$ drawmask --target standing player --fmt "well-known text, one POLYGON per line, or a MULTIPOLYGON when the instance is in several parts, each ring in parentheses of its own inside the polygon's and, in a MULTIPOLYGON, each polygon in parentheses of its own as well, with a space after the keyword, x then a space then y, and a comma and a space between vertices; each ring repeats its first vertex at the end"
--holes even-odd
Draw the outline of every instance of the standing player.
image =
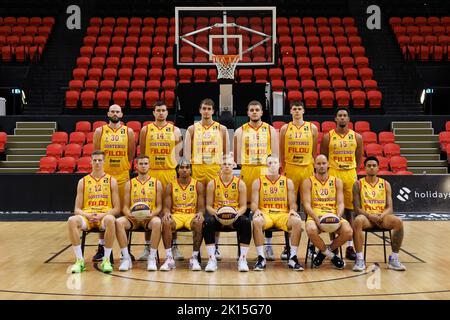
POLYGON ((68 219, 68 227, 69 235, 76 257, 76 263, 71 266, 71 273, 80 273, 85 271, 85 264, 80 243, 80 230, 88 231, 95 229, 105 231, 105 248, 101 266, 102 271, 109 274, 113 269, 110 260, 115 234, 115 216, 120 213, 120 205, 117 182, 114 178, 104 172, 103 168, 105 156, 103 152, 97 150, 92 153, 92 172, 79 180, 77 188, 74 215, 68 219))
MULTIPOLYGON (((214 102, 210 99, 205 99, 201 101, 199 111, 201 115, 201 120, 193 125, 189 126, 186 133, 186 140, 184 148, 184 156, 191 161, 192 167, 192 177, 198 181, 204 184, 205 188, 209 182, 215 179, 218 175, 220 171, 220 166, 223 156, 229 151, 229 137, 226 127, 213 120, 214 108, 214 102)), ((220 261, 221 256, 217 246, 215 256, 220 261)), ((218 239, 219 235, 217 234, 216 244, 218 244, 218 239)))
POLYGON ((127 245, 127 231, 142 228, 146 230, 151 230, 151 245, 150 252, 148 257, 147 270, 152 271, 157 271, 156 260, 157 249, 161 236, 161 220, 159 216, 162 209, 162 199, 163 189, 160 181, 149 175, 149 157, 142 154, 137 157, 137 166, 138 176, 127 182, 125 188, 123 212, 124 216, 116 220, 116 231, 118 240, 122 255, 122 261, 119 268, 120 271, 127 271, 132 268, 132 262, 127 245), (150 212, 144 220, 138 221, 132 216, 130 210, 135 204, 141 202, 147 204, 150 208, 150 212))
POLYGON ((318 155, 315 160, 315 174, 303 182, 301 199, 307 216, 306 227, 306 231, 310 240, 320 251, 313 260, 313 265, 317 268, 321 265, 325 257, 329 257, 336 268, 341 269, 345 268, 345 262, 333 252, 339 247, 352 238, 352 229, 348 221, 342 218, 344 211, 344 201, 342 180, 328 174, 328 161, 325 155, 318 155), (320 226, 320 217, 329 213, 334 214, 340 218, 340 224, 339 229, 335 232, 339 236, 332 241, 331 246, 326 246, 319 234, 323 231, 320 226))
POLYGON ((232 155, 225 155, 221 167, 221 171, 218 177, 208 183, 206 195, 206 209, 208 213, 205 217, 203 233, 209 260, 207 265, 204 271, 211 272, 217 271, 217 261, 215 255, 215 250, 214 235, 215 231, 222 230, 223 226, 217 219, 217 212, 221 207, 228 206, 236 209, 237 215, 231 227, 237 231, 240 242, 241 253, 238 262, 238 270, 241 272, 249 272, 247 261, 248 249, 251 238, 251 222, 245 214, 247 209, 246 188, 245 183, 240 179, 233 175, 233 169, 236 165, 232 155))
MULTIPOLYGON (((121 122, 123 115, 120 105, 114 104, 109 107, 107 115, 109 120, 108 124, 96 129, 93 138, 93 144, 94 150, 100 150, 104 152, 105 158, 104 171, 115 178, 117 182, 119 191, 120 205, 123 205, 125 183, 129 180, 129 170, 135 154, 135 142, 133 130, 123 125, 121 122)), ((97 252, 92 261, 100 261, 104 253, 104 245, 103 232, 99 236, 99 244, 97 252)))
MULTIPOLYGON (((271 155, 278 158, 279 151, 278 150, 279 146, 278 133, 273 127, 261 120, 263 113, 262 104, 255 100, 250 102, 247 107, 247 114, 249 118, 249 122, 237 129, 234 135, 234 153, 235 161, 241 165, 241 178, 246 185, 247 191, 247 200, 249 205, 252 200, 252 185, 253 181, 260 178, 260 176, 265 175, 267 170, 267 157, 271 155)), ((265 240, 268 245, 266 248, 266 256, 268 260, 274 260, 273 250, 271 246, 272 235, 269 233, 265 240)))
POLYGON ((392 248, 392 253, 389 259, 388 268, 399 271, 403 271, 407 268, 398 260, 398 254, 403 240, 404 230, 402 220, 393 214, 393 210, 392 193, 390 183, 381 178, 377 177, 379 169, 379 163, 377 157, 367 157, 364 162, 365 168, 367 175, 356 182, 353 187, 353 200, 356 216, 353 224, 355 248, 356 248, 356 260, 353 271, 364 271, 366 267, 362 251, 363 241, 363 230, 374 227, 393 230, 393 235, 391 240, 392 248))
POLYGON ((204 185, 191 177, 191 165, 186 159, 182 159, 177 166, 176 170, 178 178, 166 186, 163 216, 163 240, 166 251, 166 255, 169 257, 161 268, 169 270, 175 268, 175 264, 174 260, 170 258, 170 250, 172 242, 172 234, 178 230, 185 228, 193 231, 193 253, 189 264, 189 268, 194 271, 201 271, 201 266, 198 260, 199 252, 202 240, 202 230, 204 219, 205 206, 204 189, 204 185))
MULTIPOLYGON (((353 196, 352 191, 354 182, 357 180, 357 173, 363 154, 363 143, 361 135, 349 129, 348 124, 350 122, 349 111, 345 108, 338 108, 335 113, 336 128, 325 134, 321 143, 321 153, 329 158, 330 170, 329 174, 338 178, 342 181, 343 186, 345 209, 345 216, 351 224, 353 220, 352 214, 353 208, 353 196)), ((353 246, 353 241, 347 242, 346 258, 350 260, 356 260, 356 255, 353 246)))
MULTIPOLYGON (((155 118, 155 122, 149 124, 143 127, 140 133, 140 153, 149 157, 150 163, 150 176, 156 179, 162 183, 163 190, 165 190, 168 183, 174 182, 177 178, 175 169, 182 147, 182 138, 180 129, 167 121, 168 113, 167 107, 165 103, 161 101, 157 101, 153 106, 153 114, 155 118)), ((145 243, 144 252, 138 256, 137 260, 147 260, 150 251, 150 232, 145 232, 145 243)), ((183 258, 175 245, 172 249, 175 259, 182 260, 183 258)))
POLYGON ((292 269, 296 271, 304 271, 303 267, 298 261, 297 256, 297 252, 300 241, 302 229, 301 220, 300 216, 297 212, 297 208, 296 198, 294 192, 294 185, 291 179, 279 174, 279 159, 270 155, 267 159, 268 175, 262 176, 254 181, 252 187, 252 202, 251 207, 253 214, 253 235, 258 257, 254 270, 259 271, 263 270, 266 265, 266 261, 263 250, 263 231, 273 227, 283 230, 290 233, 292 243, 288 265, 292 269))

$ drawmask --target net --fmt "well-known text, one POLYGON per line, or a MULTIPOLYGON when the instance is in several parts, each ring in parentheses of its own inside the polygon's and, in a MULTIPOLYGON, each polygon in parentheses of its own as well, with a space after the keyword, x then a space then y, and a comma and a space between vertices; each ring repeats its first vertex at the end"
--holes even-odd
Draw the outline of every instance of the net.
POLYGON ((220 79, 234 79, 234 72, 238 62, 240 58, 239 55, 213 55, 212 60, 216 65, 218 72, 217 78, 220 79))

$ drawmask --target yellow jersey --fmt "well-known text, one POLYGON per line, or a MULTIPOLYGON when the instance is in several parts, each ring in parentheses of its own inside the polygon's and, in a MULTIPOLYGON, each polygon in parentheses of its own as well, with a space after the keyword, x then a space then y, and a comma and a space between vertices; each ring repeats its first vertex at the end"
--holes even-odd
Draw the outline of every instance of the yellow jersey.
POLYGON ((150 177, 145 181, 141 181, 136 177, 130 180, 130 207, 139 202, 143 202, 150 206, 151 212, 156 208, 157 190, 157 179, 150 177))
POLYGON ((201 122, 194 123, 194 130, 191 160, 192 164, 221 164, 222 160, 223 152, 223 143, 221 131, 219 123, 214 121, 210 126, 206 127, 201 124, 201 122))
POLYGON ((377 182, 373 185, 367 182, 365 178, 361 178, 359 181, 360 192, 361 204, 362 208, 366 213, 373 214, 382 214, 386 207, 386 184, 384 179, 378 178, 377 182))
POLYGON ((261 176, 259 179, 260 183, 259 196, 259 209, 264 212, 269 214, 280 213, 289 213, 288 189, 287 176, 280 175, 278 179, 273 182, 266 176, 261 176))
POLYGON ((356 151, 357 147, 356 134, 353 130, 350 130, 343 136, 335 132, 334 129, 329 132, 329 157, 330 167, 339 170, 348 170, 356 168, 356 151))
POLYGON ((113 208, 112 202, 111 175, 105 173, 101 178, 97 179, 90 174, 83 177, 83 205, 82 210, 87 213, 105 213, 113 208))
POLYGON ((172 208, 171 210, 173 214, 197 214, 197 202, 198 198, 197 187, 197 180, 191 178, 189 183, 185 186, 181 185, 178 179, 172 183, 172 208))
POLYGON ((266 165, 266 161, 268 156, 272 153, 271 148, 271 134, 270 125, 264 122, 257 128, 253 128, 248 122, 242 126, 242 137, 241 160, 243 165, 266 165))
POLYGON ((176 140, 174 132, 174 124, 168 123, 164 126, 160 128, 153 123, 147 125, 147 133, 145 141, 145 145, 146 155, 149 156, 150 163, 150 169, 156 170, 161 169, 174 169, 177 165, 176 161, 175 150, 176 140))
POLYGON ((214 195, 213 208, 217 210, 218 209, 225 206, 233 207, 235 210, 239 210, 239 183, 240 179, 238 177, 234 176, 229 184, 227 185, 224 184, 220 176, 214 179, 214 195))
POLYGON ((100 142, 100 148, 105 154, 105 161, 104 168, 105 172, 109 174, 114 176, 119 175, 130 170, 130 165, 128 157, 128 128, 124 125, 115 130, 111 128, 107 125, 102 126, 102 132, 100 142))
POLYGON ((314 146, 313 145, 313 135, 312 126, 310 122, 304 122, 300 127, 296 126, 292 121, 288 125, 285 136, 284 152, 285 156, 285 162, 289 164, 298 165, 308 165, 312 163, 313 159, 312 155, 314 146))
POLYGON ((323 215, 331 213, 337 215, 337 198, 336 177, 330 175, 327 180, 323 183, 314 176, 310 176, 311 184, 311 205, 313 210, 319 215, 323 215))

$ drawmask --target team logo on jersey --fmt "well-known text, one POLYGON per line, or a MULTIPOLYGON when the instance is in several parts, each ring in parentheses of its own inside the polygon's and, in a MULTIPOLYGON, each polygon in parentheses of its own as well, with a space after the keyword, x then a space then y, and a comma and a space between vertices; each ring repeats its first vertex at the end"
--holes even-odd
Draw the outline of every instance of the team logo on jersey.
POLYGON ((335 136, 333 136, 333 140, 337 140, 337 137, 335 136))
POLYGON ((379 184, 378 188, 379 186, 379 189, 384 189, 384 185, 383 184, 379 184))
POLYGON ((235 191, 236 187, 236 183, 232 183, 232 189, 234 189, 235 191))
POLYGON ((125 134, 125 129, 123 127, 121 130, 121 134, 125 134))
POLYGON ((194 187, 195 186, 191 185, 189 191, 194 191, 194 187))
POLYGON ((103 182, 106 183, 110 182, 109 181, 109 178, 104 178, 103 182))
POLYGON ((154 187, 154 182, 152 181, 149 182, 149 187, 154 187))
POLYGON ((309 131, 309 126, 305 126, 304 129, 304 131, 309 131))
POLYGON ((353 134, 349 134, 349 139, 353 139, 353 134))
POLYGON ((329 186, 332 187, 333 187, 333 181, 329 181, 329 186))
POLYGON ((280 182, 280 186, 284 186, 284 180, 281 180, 280 182))
POLYGON ((263 184, 264 188, 265 187, 268 185, 265 181, 263 184))
POLYGON ((170 128, 166 128, 166 130, 165 128, 166 132, 170 132, 170 128))

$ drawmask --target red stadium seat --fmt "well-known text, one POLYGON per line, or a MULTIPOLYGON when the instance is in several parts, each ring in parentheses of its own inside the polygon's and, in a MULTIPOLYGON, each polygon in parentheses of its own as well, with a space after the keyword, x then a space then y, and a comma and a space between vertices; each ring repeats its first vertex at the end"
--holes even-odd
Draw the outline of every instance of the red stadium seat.
POLYGON ((324 133, 326 133, 330 131, 331 130, 336 128, 336 123, 333 121, 323 121, 321 125, 321 131, 324 133))
POLYGON ((364 132, 371 131, 370 122, 366 121, 356 121, 355 124, 355 131, 360 134, 364 132))
POLYGON ((320 102, 321 100, 321 106, 324 108, 332 108, 334 105, 334 93, 331 91, 327 90, 323 90, 319 92, 320 102))
POLYGON ((66 98, 65 96, 66 105, 65 103, 66 108, 75 108, 78 106, 78 102, 80 97, 80 93, 77 91, 69 90, 71 91, 66 91, 66 98))
POLYGON ((67 157, 73 157, 74 159, 78 159, 81 155, 82 149, 81 145, 77 144, 73 144, 69 143, 71 144, 67 144, 64 149, 64 156, 67 157))
POLYGON ((351 92, 351 97, 353 104, 353 108, 364 108, 366 103, 366 95, 364 91, 357 90, 351 92))
POLYGON ((122 107, 126 105, 126 102, 128 94, 127 91, 123 90, 118 90, 113 93, 113 97, 112 97, 114 104, 117 104, 122 107))
POLYGON ((274 121, 272 124, 272 125, 276 130, 280 130, 282 126, 286 124, 285 122, 281 121, 274 121))
POLYGON ((89 156, 90 157, 93 151, 93 143, 91 142, 92 143, 88 143, 83 146, 82 152, 82 156, 85 157, 89 156))
POLYGON ((362 84, 360 80, 350 80, 347 82, 347 86, 350 92, 355 91, 360 91, 362 87, 362 84))
POLYGON ((107 124, 107 122, 103 121, 95 121, 93 124, 92 129, 94 133, 96 129, 103 126, 107 124))
POLYGON ((363 141, 364 146, 365 145, 373 143, 378 143, 377 138, 377 134, 374 132, 370 131, 366 131, 361 133, 363 141))
POLYGON ((57 159, 58 159, 62 156, 64 148, 63 145, 56 143, 50 143, 46 148, 46 156, 49 157, 53 157, 57 159))
POLYGON ((399 171, 407 171, 408 167, 407 163, 407 159, 401 156, 392 156, 389 161, 391 170, 395 173, 399 171))
POLYGON ((129 97, 130 107, 133 108, 140 108, 142 107, 142 103, 144 96, 142 91, 140 90, 136 91, 136 90, 129 92, 129 97))
POLYGON ((383 146, 384 157, 390 158, 394 156, 400 156, 401 154, 400 147, 398 144, 392 143, 388 143, 383 146))
POLYGON ((43 157, 40 159, 39 170, 37 173, 53 173, 55 172, 57 167, 58 161, 55 157, 43 157))
POLYGON ((378 89, 378 86, 377 81, 373 80, 366 80, 364 81, 363 82, 363 86, 366 92, 376 90, 378 89))
POLYGON ((445 125, 445 129, 446 131, 450 131, 450 121, 446 121, 445 125))
POLYGON ((382 93, 378 91, 372 90, 373 91, 368 91, 367 96, 367 97, 369 101, 369 107, 372 108, 380 108, 381 106, 382 97, 382 93))
POLYGON ((390 143, 395 143, 395 137, 393 133, 389 131, 381 131, 383 132, 379 132, 378 137, 379 143, 384 147, 385 144, 390 143))
POLYGON ((302 93, 299 91, 295 90, 293 91, 288 91, 287 98, 289 102, 296 101, 301 101, 302 99, 302 93))
POLYGON ((349 92, 345 91, 338 91, 336 92, 335 93, 336 99, 338 107, 347 107, 349 106, 350 96, 349 92))
POLYGON ((69 138, 69 144, 76 144, 83 145, 86 139, 85 134, 85 133, 75 131, 77 132, 74 132, 70 133, 69 138))
POLYGON ((58 160, 58 169, 57 173, 73 173, 75 169, 76 165, 76 159, 72 157, 63 157, 58 160))
POLYGON ((144 96, 147 108, 153 108, 153 104, 157 101, 159 100, 159 93, 158 91, 154 91, 150 90, 151 91, 146 91, 144 96))
POLYGON ((378 156, 383 156, 383 150, 382 146, 376 143, 370 143, 365 146, 365 152, 367 157, 371 156, 380 157, 378 156))
POLYGON ((90 132, 86 134, 86 143, 88 144, 92 144, 93 142, 93 138, 94 132, 90 132))
POLYGON ((329 80, 318 80, 317 83, 317 89, 318 87, 319 91, 326 90, 326 91, 330 90, 331 86, 331 84, 329 80))
POLYGON ((308 108, 316 108, 317 106, 318 97, 318 93, 314 91, 304 91, 304 95, 305 107, 308 108))
POLYGON ((448 131, 443 131, 439 133, 439 139, 440 147, 441 151, 446 152, 447 148, 447 145, 450 144, 450 132, 448 131))
POLYGON ((52 140, 51 138, 52 143, 63 145, 63 146, 67 144, 68 142, 68 136, 67 132, 59 131, 52 133, 52 140))
POLYGON ((102 90, 98 92, 97 93, 97 98, 96 96, 97 104, 98 108, 105 109, 105 108, 109 108, 112 96, 111 90, 102 90))
POLYGON ((276 79, 271 81, 272 90, 275 91, 283 91, 284 87, 284 81, 282 80, 278 80, 276 79))
MULTIPOLYGON (((339 68, 330 68, 329 71, 330 78, 334 83, 334 80, 341 80, 343 77, 343 70, 339 68)), ((333 86, 334 88, 334 85, 333 86)))
POLYGON ((389 159, 386 159, 388 158, 382 156, 378 156, 377 158, 379 162, 379 170, 389 170, 389 159))
POLYGON ((394 172, 396 176, 397 175, 413 175, 414 173, 410 171, 400 170, 396 172, 394 172))

